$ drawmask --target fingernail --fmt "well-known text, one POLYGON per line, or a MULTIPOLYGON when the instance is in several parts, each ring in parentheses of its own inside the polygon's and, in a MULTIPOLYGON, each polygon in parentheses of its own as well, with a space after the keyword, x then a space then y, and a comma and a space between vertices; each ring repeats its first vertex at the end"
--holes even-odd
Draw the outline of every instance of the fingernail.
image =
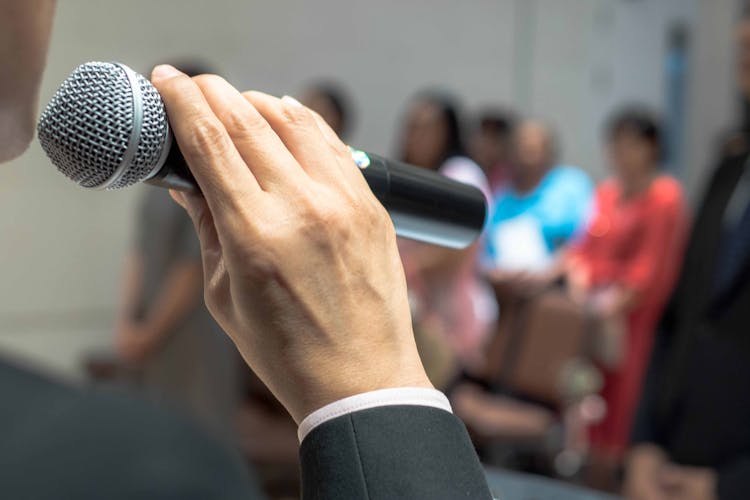
POLYGON ((295 98, 288 95, 284 95, 281 99, 281 100, 290 105, 296 107, 302 107, 303 105, 297 100, 295 98))
POLYGON ((177 76, 181 74, 181 72, 172 66, 167 64, 163 64, 155 67, 152 72, 152 79, 156 79, 161 80, 171 78, 177 76))

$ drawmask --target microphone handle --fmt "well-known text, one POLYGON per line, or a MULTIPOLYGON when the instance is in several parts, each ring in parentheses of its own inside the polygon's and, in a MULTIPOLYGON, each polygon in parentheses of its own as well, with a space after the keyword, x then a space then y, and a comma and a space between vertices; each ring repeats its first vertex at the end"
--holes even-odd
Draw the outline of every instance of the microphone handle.
POLYGON ((353 151, 354 158, 374 194, 387 210, 394 224, 397 235, 407 238, 451 248, 465 248, 474 242, 483 230, 487 213, 487 202, 483 193, 476 187, 450 179, 435 172, 388 159, 369 153, 353 151), (365 167, 360 160, 370 161, 365 167))
POLYGON ((166 159, 155 175, 143 182, 151 185, 185 192, 193 194, 201 194, 200 189, 181 152, 171 135, 167 145, 170 149, 166 159))
MULTIPOLYGON (((397 235, 415 240, 451 248, 465 248, 475 241, 483 229, 487 212, 487 203, 484 194, 476 187, 453 180, 431 171, 387 159, 377 155, 352 149, 352 155, 374 194, 387 210, 393 222, 397 235)), ((198 194, 200 190, 177 145, 173 142, 164 164, 156 174, 145 182, 156 186, 198 194)))

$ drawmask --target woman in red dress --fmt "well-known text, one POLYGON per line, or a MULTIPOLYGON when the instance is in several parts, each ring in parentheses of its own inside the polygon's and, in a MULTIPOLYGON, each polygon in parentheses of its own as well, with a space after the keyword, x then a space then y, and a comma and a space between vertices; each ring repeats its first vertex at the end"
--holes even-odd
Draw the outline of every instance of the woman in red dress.
POLYGON ((600 321, 601 346, 616 345, 615 349, 601 349, 604 384, 601 394, 607 407, 605 418, 591 430, 591 443, 595 452, 615 460, 619 459, 627 444, 634 413, 640 396, 643 377, 650 356, 656 323, 672 289, 681 264, 688 223, 687 209, 680 184, 674 178, 657 173, 660 151, 660 132, 658 123, 646 112, 634 109, 621 112, 611 121, 608 131, 608 149, 614 176, 597 187, 595 211, 585 234, 566 254, 565 265, 571 292, 591 308, 600 321))

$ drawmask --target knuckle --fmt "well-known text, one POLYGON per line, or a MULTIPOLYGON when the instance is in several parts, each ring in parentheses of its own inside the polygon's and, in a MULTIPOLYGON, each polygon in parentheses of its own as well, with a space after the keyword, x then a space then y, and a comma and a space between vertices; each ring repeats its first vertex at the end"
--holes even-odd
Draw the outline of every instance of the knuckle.
POLYGON ((238 141, 252 139, 268 125, 260 116, 256 116, 236 108, 231 108, 225 110, 221 115, 220 119, 232 139, 238 141))
POLYGON ((307 128, 313 125, 318 126, 314 124, 314 119, 306 107, 284 104, 282 108, 282 117, 286 125, 290 127, 303 128, 307 128))
POLYGON ((200 115, 193 119, 190 127, 187 147, 196 153, 209 156, 213 156, 224 153, 228 150, 229 145, 227 139, 226 131, 220 122, 214 117, 209 117, 204 115, 200 115))

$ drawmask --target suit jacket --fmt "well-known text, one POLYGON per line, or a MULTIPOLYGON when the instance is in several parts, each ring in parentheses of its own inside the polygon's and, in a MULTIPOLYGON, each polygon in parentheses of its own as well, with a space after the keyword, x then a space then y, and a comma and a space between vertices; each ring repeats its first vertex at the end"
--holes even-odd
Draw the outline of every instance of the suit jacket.
MULTIPOLYGON (((192 425, 142 401, 119 394, 85 391, 65 386, 11 364, 0 362, 0 483, 0 497, 16 499, 178 499, 182 500, 257 499, 264 497, 242 459, 192 425)), ((491 498, 481 468, 462 423, 451 414, 435 408, 396 406, 362 411, 334 419, 313 430, 302 443, 301 454, 304 499, 426 499, 491 498)))
POLYGON ((696 218, 680 279, 659 328, 640 406, 633 431, 633 442, 649 442, 661 445, 675 463, 715 468, 719 475, 719 494, 721 499, 746 498, 750 488, 750 258, 746 257, 730 286, 718 294, 714 285, 717 260, 717 249, 721 236, 725 209, 743 172, 747 154, 729 154, 722 158, 712 178, 696 218))

